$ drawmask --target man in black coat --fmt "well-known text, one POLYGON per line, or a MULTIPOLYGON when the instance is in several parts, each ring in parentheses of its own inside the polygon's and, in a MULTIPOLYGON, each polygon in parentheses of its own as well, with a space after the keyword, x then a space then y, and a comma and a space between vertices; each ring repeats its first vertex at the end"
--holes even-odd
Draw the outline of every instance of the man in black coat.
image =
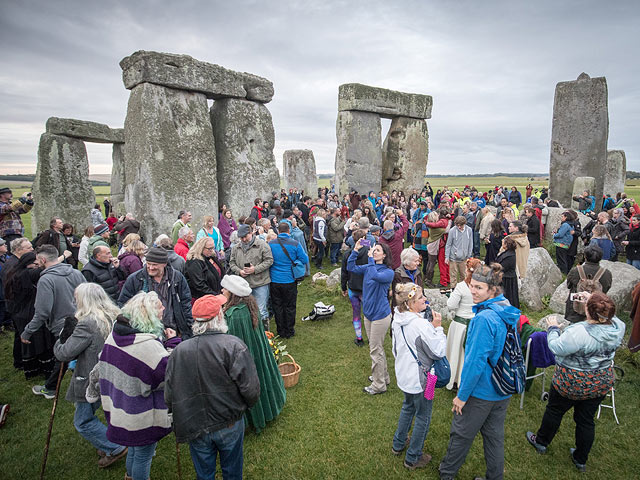
POLYGON ((88 264, 83 266, 82 273, 88 282, 95 283, 101 286, 114 302, 117 302, 120 291, 120 283, 126 279, 126 275, 119 267, 119 260, 113 257, 109 248, 104 246, 96 246, 88 264))
POLYGON ((531 248, 540 247, 540 221, 536 215, 534 210, 532 206, 528 205, 523 208, 525 215, 524 221, 525 220, 527 227, 527 237, 531 248))

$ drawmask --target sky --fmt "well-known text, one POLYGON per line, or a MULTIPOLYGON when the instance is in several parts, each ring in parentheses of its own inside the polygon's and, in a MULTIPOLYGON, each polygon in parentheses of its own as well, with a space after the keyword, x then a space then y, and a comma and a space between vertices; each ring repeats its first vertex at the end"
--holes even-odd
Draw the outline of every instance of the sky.
MULTIPOLYGON (((87 120, 123 127, 129 93, 123 86, 119 60, 139 50, 188 54, 199 60, 266 77, 274 83, 275 97, 267 106, 272 114, 276 135, 275 160, 280 170, 285 149, 313 149, 318 173, 334 172, 338 85, 356 83, 433 96, 432 118, 427 121, 429 132, 429 158, 427 173, 446 174, 513 172, 548 172, 554 91, 556 83, 576 79, 581 72, 607 77, 610 126, 608 148, 626 150, 627 170, 640 170, 640 65, 636 58, 640 39, 640 1, 575 0, 503 1, 437 0, 408 1, 217 0, 57 1, 1 0, 0 15, 0 173, 35 173, 38 142, 49 116, 87 120)), ((111 173, 111 146, 87 143, 91 174, 111 173)), ((383 137, 390 123, 383 120, 383 137)))

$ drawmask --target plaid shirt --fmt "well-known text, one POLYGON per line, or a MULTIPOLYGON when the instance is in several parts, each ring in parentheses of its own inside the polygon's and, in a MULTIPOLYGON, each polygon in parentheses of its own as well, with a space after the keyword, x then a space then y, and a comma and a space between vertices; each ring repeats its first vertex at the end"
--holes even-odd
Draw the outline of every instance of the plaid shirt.
POLYGON ((23 203, 19 200, 17 200, 12 203, 6 202, 0 202, 0 238, 3 238, 9 235, 24 235, 24 227, 20 217, 20 215, 24 214, 30 211, 33 205, 34 204, 23 203))

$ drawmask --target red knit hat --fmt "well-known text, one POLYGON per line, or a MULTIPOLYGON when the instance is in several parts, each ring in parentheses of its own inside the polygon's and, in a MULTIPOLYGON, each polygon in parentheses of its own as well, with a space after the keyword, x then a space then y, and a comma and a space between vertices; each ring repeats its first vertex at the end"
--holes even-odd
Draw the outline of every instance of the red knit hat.
POLYGON ((192 314, 194 321, 207 322, 219 315, 222 304, 223 305, 227 302, 227 298, 223 295, 213 295, 209 294, 199 298, 194 303, 192 309, 192 314))

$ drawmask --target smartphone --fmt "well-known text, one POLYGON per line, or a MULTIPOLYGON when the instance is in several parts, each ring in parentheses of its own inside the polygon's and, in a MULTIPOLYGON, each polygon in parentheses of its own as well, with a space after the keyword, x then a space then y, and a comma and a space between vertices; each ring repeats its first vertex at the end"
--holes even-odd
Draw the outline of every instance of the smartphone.
POLYGON ((246 268, 251 267, 251 263, 245 263, 244 266, 246 268))
POLYGON ((363 239, 360 240, 360 245, 363 247, 369 247, 371 246, 371 242, 368 240, 363 238, 363 239))
POLYGON ((424 317, 427 321, 432 322, 433 320, 433 312, 430 306, 427 303, 427 306, 424 312, 424 317))

